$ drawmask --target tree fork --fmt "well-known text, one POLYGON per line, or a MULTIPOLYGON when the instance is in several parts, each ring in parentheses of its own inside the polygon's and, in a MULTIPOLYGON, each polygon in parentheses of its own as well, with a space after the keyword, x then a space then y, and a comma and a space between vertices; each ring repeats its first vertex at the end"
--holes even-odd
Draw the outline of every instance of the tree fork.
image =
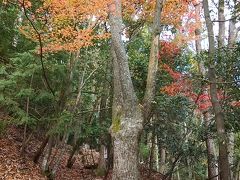
POLYGON ((155 82, 157 67, 157 48, 156 44, 159 40, 160 16, 161 12, 162 0, 157 0, 156 7, 155 17, 153 25, 153 40, 151 48, 151 56, 149 60, 149 67, 154 67, 153 69, 149 68, 148 73, 146 92, 143 108, 141 109, 133 87, 130 71, 129 69, 127 56, 121 37, 122 26, 123 22, 122 19, 121 0, 115 0, 109 7, 109 12, 110 26, 112 38, 112 46, 111 51, 113 58, 114 86, 114 90, 112 123, 110 130, 113 138, 114 156, 113 179, 128 180, 135 180, 139 179, 138 162, 138 145, 140 134, 143 128, 143 121, 148 118, 152 109, 151 105, 155 94, 155 82), (144 108, 148 111, 143 111, 144 108))

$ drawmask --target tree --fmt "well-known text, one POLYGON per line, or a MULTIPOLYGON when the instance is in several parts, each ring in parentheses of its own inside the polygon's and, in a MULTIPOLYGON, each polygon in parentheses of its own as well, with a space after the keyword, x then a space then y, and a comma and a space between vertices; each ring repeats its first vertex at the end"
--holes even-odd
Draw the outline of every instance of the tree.
MULTIPOLYGON (((150 5, 155 4, 153 23, 151 31, 152 40, 151 43, 150 54, 148 68, 147 82, 144 97, 142 103, 142 109, 139 109, 139 101, 135 93, 129 71, 126 53, 121 39, 122 17, 121 1, 114 1, 114 3, 110 5, 110 24, 112 39, 113 52, 112 52, 114 61, 113 65, 114 71, 114 82, 115 90, 114 88, 113 117, 112 127, 111 131, 114 138, 114 155, 116 163, 114 169, 114 178, 123 178, 137 179, 137 153, 136 155, 137 147, 137 140, 142 128, 142 123, 149 121, 152 116, 152 103, 154 100, 155 93, 156 75, 158 64, 160 45, 159 40, 161 29, 161 19, 167 25, 172 25, 177 29, 178 29, 184 14, 188 12, 188 1, 183 3, 176 1, 172 2, 168 1, 164 3, 158 0, 150 5), (126 154, 122 153, 130 146, 132 147, 133 151, 126 154), (176 7, 174 7, 174 3, 179 4, 180 7, 177 12, 178 15, 174 14, 176 7), (160 15, 163 7, 163 15, 165 12, 165 16, 160 15), (174 20, 170 17, 176 16, 174 20), (128 164, 126 162, 128 158, 128 164), (122 172, 127 172, 123 174, 122 172)), ((181 39, 180 42, 184 42, 181 39)))
POLYGON ((139 179, 138 164, 138 146, 139 136, 143 126, 142 124, 145 118, 149 118, 150 108, 151 102, 154 96, 155 86, 155 80, 157 68, 158 42, 159 44, 160 17, 162 5, 162 1, 158 0, 156 3, 155 17, 152 32, 153 30, 151 50, 150 55, 148 77, 145 98, 142 110, 133 87, 133 86, 129 69, 127 56, 121 39, 122 21, 122 17, 121 0, 116 0, 109 6, 110 16, 109 14, 110 22, 110 26, 112 38, 113 71, 114 73, 114 87, 113 110, 111 132, 113 138, 114 156, 114 160, 113 179, 139 179))
MULTIPOLYGON (((205 123, 204 123, 207 130, 206 137, 207 156, 208 158, 208 178, 211 179, 217 179, 217 173, 218 171, 215 160, 216 158, 215 146, 213 138, 210 131, 210 125, 211 121, 210 117, 211 113, 209 107, 202 109, 203 110, 202 113, 205 123)), ((197 29, 196 29, 195 33, 197 37, 197 38, 195 41, 196 51, 197 55, 201 56, 202 47, 201 45, 201 41, 199 36, 201 36, 201 28, 197 29)), ((206 77, 206 69, 203 61, 200 61, 198 65, 199 67, 199 73, 202 77, 206 77)), ((205 85, 205 89, 203 86, 203 93, 206 96, 205 101, 203 104, 206 105, 207 101, 206 103, 206 99, 210 105, 210 103, 209 92, 207 87, 205 85)), ((200 15, 201 13, 201 6, 202 5, 198 4, 195 7, 196 13, 200 15)), ((223 39, 219 38, 219 42, 223 41, 221 40, 223 39)), ((195 19, 198 21, 201 19, 195 19)))
MULTIPOLYGON (((209 6, 207 0, 203 0, 203 3, 204 13, 207 29, 208 35, 209 51, 208 72, 208 76, 210 83, 210 92, 211 100, 213 107, 215 118, 217 129, 218 134, 219 152, 219 167, 220 179, 228 180, 231 176, 230 175, 230 168, 228 158, 228 143, 227 136, 225 128, 223 112, 222 108, 219 102, 219 99, 217 95, 216 72, 214 62, 215 62, 216 52, 214 39, 213 26, 210 16, 209 6)), ((224 32, 219 31, 221 32, 219 40, 219 44, 221 47, 223 43, 222 40, 224 33, 224 32)), ((223 7, 219 6, 220 11, 219 16, 222 16, 223 7)), ((220 5, 224 4, 220 1, 220 5)), ((219 27, 223 26, 222 25, 221 22, 219 27)))

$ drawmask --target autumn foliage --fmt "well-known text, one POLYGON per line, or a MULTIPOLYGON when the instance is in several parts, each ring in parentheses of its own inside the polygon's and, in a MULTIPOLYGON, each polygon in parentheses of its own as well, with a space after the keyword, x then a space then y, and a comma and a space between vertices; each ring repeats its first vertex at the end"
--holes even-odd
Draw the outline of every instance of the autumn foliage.
MULTIPOLYGON (((43 42, 43 52, 49 52, 66 51, 68 52, 77 51, 83 47, 92 46, 94 40, 103 39, 109 37, 109 34, 104 31, 96 30, 96 26, 102 25, 103 20, 108 16, 106 11, 109 1, 101 1, 93 0, 95 1, 77 0, 44 0, 41 5, 31 17, 31 21, 37 26, 43 42)), ((21 27, 21 32, 25 35, 33 40, 38 41, 38 38, 34 29, 28 22, 27 25, 21 27)), ((31 10, 31 6, 27 5, 28 3, 24 2, 20 2, 20 5, 31 10)))
MULTIPOLYGON (((50 52, 65 51, 69 52, 76 51, 84 47, 91 46, 96 40, 108 38, 110 35, 105 31, 108 14, 108 7, 112 4, 112 0, 93 0, 89 1, 85 0, 45 0, 39 1, 42 5, 34 11, 32 8, 32 4, 30 0, 18 0, 21 7, 25 7, 30 11, 29 16, 31 20, 36 26, 41 36, 43 43, 43 52, 50 52)), ((194 31, 200 24, 195 20, 196 15, 193 7, 194 3, 190 1, 180 0, 166 0, 163 5, 162 20, 162 24, 170 26, 178 30, 175 36, 175 44, 180 45, 193 38, 194 31)), ((155 1, 150 0, 146 1, 138 0, 129 0, 131 1, 122 0, 124 17, 129 18, 137 17, 142 20, 147 22, 152 20, 155 5, 155 1)), ((38 37, 32 26, 28 24, 21 26, 21 32, 26 36, 35 41, 38 41, 38 37)))
MULTIPOLYGON (((171 78, 172 78, 173 82, 161 88, 161 92, 168 94, 170 96, 175 96, 179 95, 184 96, 186 97, 196 105, 197 105, 197 110, 199 110, 203 112, 208 110, 212 105, 211 98, 209 92, 209 85, 206 85, 202 87, 199 88, 201 88, 199 93, 196 93, 194 88, 193 83, 189 76, 186 74, 181 73, 173 70, 170 66, 166 64, 162 64, 162 69, 168 73, 171 78)), ((223 100, 227 98, 223 95, 223 91, 219 90, 217 95, 219 100, 223 100)), ((232 101, 230 104, 231 106, 240 107, 240 102, 238 101, 232 101)))
POLYGON ((174 81, 170 84, 161 88, 161 90, 162 92, 167 94, 170 96, 174 96, 179 95, 187 97, 187 98, 195 104, 197 105, 198 110, 202 111, 206 111, 207 110, 212 106, 209 94, 207 90, 209 88, 201 88, 205 90, 203 92, 202 90, 199 94, 195 93, 193 88, 192 81, 188 76, 181 73, 175 71, 169 66, 165 64, 163 64, 162 68, 168 73, 173 80, 174 81))
MULTIPOLYGON (((160 44, 159 57, 158 57, 160 62, 162 62, 164 60, 171 64, 176 56, 179 55, 181 50, 180 47, 178 47, 176 43, 172 42, 162 41, 160 41, 160 44)), ((168 69, 170 68, 165 67, 168 69)))

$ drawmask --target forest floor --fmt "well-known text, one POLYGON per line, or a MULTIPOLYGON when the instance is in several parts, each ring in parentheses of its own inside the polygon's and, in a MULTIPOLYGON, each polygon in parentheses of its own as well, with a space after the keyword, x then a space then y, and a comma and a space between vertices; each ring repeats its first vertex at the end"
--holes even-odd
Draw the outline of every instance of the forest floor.
MULTIPOLYGON (((22 128, 17 127, 13 126, 9 126, 4 130, 4 134, 0 135, 0 180, 47 180, 47 178, 41 171, 40 165, 33 162, 33 156, 39 146, 40 146, 41 140, 37 135, 33 135, 26 150, 26 153, 22 156, 20 152, 21 150, 23 132, 22 128)), ((64 154, 56 175, 55 180, 101 180, 105 179, 107 180, 111 179, 111 170, 107 177, 104 178, 100 177, 96 177, 95 170, 85 168, 82 163, 80 155, 76 158, 76 161, 71 169, 66 167, 66 163, 68 156, 69 150, 66 149, 65 154, 64 154)), ((156 179, 161 180, 160 174, 156 173, 152 173, 151 177, 148 176, 148 170, 144 168, 141 168, 141 172, 142 178, 147 180, 152 179, 156 179)), ((0 120, 4 119, 0 115, 0 120)))

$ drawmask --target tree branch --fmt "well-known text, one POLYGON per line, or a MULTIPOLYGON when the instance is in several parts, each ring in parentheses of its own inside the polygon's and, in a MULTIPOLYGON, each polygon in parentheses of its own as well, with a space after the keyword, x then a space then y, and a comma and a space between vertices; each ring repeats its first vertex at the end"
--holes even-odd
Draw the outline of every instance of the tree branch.
POLYGON ((239 17, 240 17, 240 14, 238 15, 225 20, 212 20, 212 22, 225 22, 229 21, 234 20, 239 17))
POLYGON ((51 87, 47 77, 46 72, 43 61, 43 49, 42 38, 40 33, 34 24, 32 20, 28 17, 27 12, 27 10, 25 6, 25 0, 23 0, 23 3, 21 4, 24 11, 24 14, 27 19, 30 23, 36 34, 37 34, 40 47, 40 58, 42 70, 42 74, 46 82, 48 88, 51 92, 53 95, 54 97, 55 95, 55 94, 52 88, 51 87))

